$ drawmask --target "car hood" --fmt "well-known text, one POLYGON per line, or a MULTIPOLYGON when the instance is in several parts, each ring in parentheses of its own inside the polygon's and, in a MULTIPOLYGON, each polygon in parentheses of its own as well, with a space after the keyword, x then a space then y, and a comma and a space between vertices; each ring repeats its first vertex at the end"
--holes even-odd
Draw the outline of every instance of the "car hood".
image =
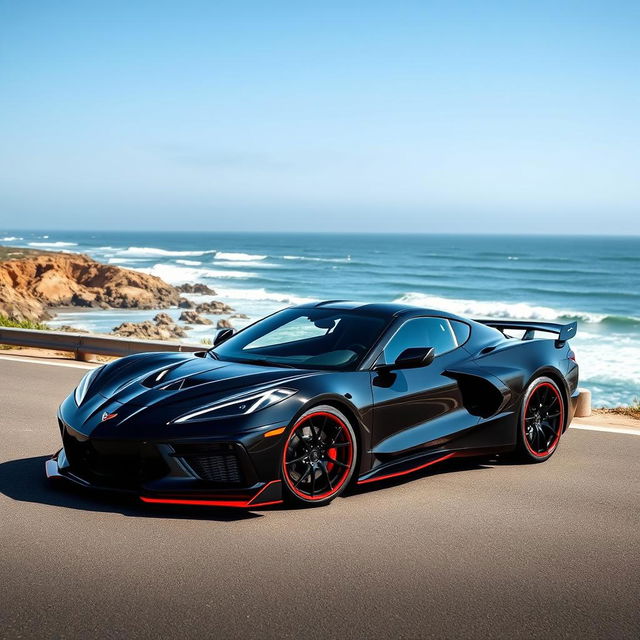
POLYGON ((107 368, 92 386, 96 396, 113 402, 141 407, 150 407, 160 404, 169 406, 175 404, 197 407, 199 403, 207 404, 244 391, 280 383, 290 383, 300 378, 315 375, 313 371, 221 361, 208 358, 183 356, 179 358, 160 358, 146 362, 139 368, 110 373, 107 368))
MULTIPOLYGON (((241 394, 264 388, 283 387, 299 390, 302 379, 321 375, 325 372, 226 362, 179 353, 157 354, 124 357, 107 365, 92 379, 83 402, 78 407, 72 393, 60 406, 59 417, 68 426, 85 436, 109 439, 202 436, 212 433, 206 421, 187 424, 174 424, 174 420, 190 412, 241 394)), ((225 428, 232 424, 224 420, 225 428)), ((235 424, 234 429, 244 428, 235 424)))

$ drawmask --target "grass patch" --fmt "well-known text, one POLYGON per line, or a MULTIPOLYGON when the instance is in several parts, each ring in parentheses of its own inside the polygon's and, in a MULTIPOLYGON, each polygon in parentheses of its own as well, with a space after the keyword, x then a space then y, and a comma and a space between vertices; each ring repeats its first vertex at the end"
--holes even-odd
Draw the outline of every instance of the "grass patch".
POLYGON ((631 417, 636 419, 640 419, 640 400, 636 400, 629 406, 624 407, 606 408, 599 408, 594 410, 595 413, 607 415, 622 415, 631 417))

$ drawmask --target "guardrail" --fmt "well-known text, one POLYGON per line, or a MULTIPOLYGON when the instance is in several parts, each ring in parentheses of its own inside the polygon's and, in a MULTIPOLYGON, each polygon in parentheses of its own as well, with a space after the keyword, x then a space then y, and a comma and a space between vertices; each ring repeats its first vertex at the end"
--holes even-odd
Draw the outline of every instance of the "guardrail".
POLYGON ((139 340, 80 333, 47 331, 15 328, 0 327, 0 344, 62 351, 74 353, 76 359, 84 361, 91 355, 101 355, 118 357, 132 354, 157 351, 168 352, 193 352, 206 350, 207 346, 201 345, 194 345, 154 340, 139 340))

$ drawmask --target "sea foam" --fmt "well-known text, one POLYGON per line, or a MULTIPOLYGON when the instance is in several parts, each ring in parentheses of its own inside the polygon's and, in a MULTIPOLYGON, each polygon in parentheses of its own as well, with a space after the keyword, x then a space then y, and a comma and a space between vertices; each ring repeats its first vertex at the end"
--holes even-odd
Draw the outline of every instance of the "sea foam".
POLYGON ((182 284, 188 282, 197 282, 202 280, 221 279, 248 279, 256 276, 257 274, 249 272, 223 269, 218 270, 214 269, 180 266, 159 263, 149 268, 143 268, 137 269, 138 271, 159 277, 170 284, 182 284))
POLYGON ((77 246, 77 243, 69 242, 63 242, 59 241, 57 242, 29 242, 28 245, 34 247, 68 247, 77 246))
POLYGON ((600 323, 608 317, 603 314, 577 311, 559 310, 550 307, 523 303, 513 303, 493 301, 484 301, 465 299, 453 299, 436 296, 432 296, 415 292, 409 292, 394 300, 402 303, 436 309, 440 309, 466 317, 486 317, 508 319, 522 319, 546 321, 568 320, 575 319, 590 323, 600 323))
POLYGON ((192 256, 194 257, 217 253, 213 250, 181 251, 167 250, 153 247, 135 247, 133 246, 126 249, 118 251, 117 256, 152 257, 185 257, 192 256))
POLYGON ((255 302, 270 302, 286 304, 303 304, 309 302, 313 302, 317 300, 309 297, 297 296, 292 294, 275 292, 268 292, 263 288, 242 289, 232 288, 222 288, 216 287, 217 296, 226 300, 228 299, 243 300, 255 302))
POLYGON ((215 260, 236 261, 246 262, 249 261, 258 261, 263 260, 267 257, 266 255, 243 253, 239 252, 215 252, 215 260))
POLYGON ((315 262, 343 263, 351 262, 351 256, 347 256, 343 258, 327 258, 308 256, 285 255, 281 257, 286 260, 308 261, 315 262))

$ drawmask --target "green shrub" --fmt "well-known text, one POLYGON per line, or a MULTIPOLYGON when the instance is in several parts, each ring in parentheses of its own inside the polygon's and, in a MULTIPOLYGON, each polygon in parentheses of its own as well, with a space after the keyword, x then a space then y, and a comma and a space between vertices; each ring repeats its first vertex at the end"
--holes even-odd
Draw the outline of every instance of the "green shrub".
POLYGON ((40 322, 36 322, 27 320, 18 320, 12 319, 2 315, 0 315, 0 327, 20 328, 24 329, 47 330, 51 329, 45 324, 40 322))
MULTIPOLYGON (((0 315, 0 327, 20 328, 24 329, 47 330, 51 330, 46 324, 27 320, 15 320, 2 315, 0 315)), ((12 349, 17 347, 0 344, 0 350, 12 349)))

